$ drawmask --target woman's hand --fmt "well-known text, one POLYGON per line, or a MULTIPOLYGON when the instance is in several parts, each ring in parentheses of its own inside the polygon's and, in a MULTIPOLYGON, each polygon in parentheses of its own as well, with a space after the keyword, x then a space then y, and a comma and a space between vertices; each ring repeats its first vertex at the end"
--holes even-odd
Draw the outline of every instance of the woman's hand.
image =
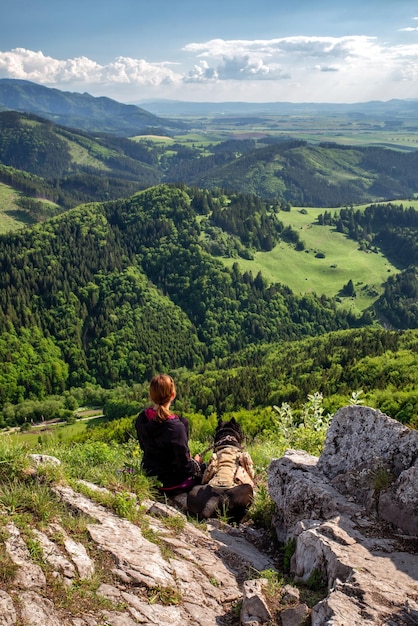
POLYGON ((196 454, 193 458, 199 463, 201 464, 203 461, 203 456, 200 454, 196 454))

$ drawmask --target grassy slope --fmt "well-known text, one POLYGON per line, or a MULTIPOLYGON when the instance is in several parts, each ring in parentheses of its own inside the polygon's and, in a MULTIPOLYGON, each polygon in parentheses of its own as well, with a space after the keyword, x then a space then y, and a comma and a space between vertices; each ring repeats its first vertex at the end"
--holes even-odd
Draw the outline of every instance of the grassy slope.
MULTIPOLYGON (((17 230, 27 225, 35 224, 35 221, 31 219, 29 214, 20 208, 17 202, 19 196, 23 196, 25 195, 6 184, 0 183, 0 234, 17 230)), ((47 200, 37 198, 37 201, 45 203, 53 207, 58 206, 47 200)))
POLYGON ((0 183, 0 233, 4 233, 16 230, 22 227, 26 223, 23 218, 28 217, 20 209, 16 202, 17 198, 19 197, 19 193, 10 186, 0 183))
MULTIPOLYGON (((298 253, 292 245, 281 242, 270 252, 257 252, 253 261, 239 259, 238 263, 243 270, 251 270, 254 276, 260 270, 267 281, 285 283, 296 293, 314 292, 334 297, 350 279, 354 282, 357 298, 344 298, 342 303, 356 311, 363 311, 373 303, 377 296, 370 295, 370 290, 382 293, 382 283, 387 280, 388 273, 398 271, 382 254, 368 253, 358 250, 358 244, 330 227, 315 225, 316 218, 324 209, 306 208, 307 214, 300 213, 300 209, 294 208, 289 212, 281 212, 279 218, 286 226, 290 225, 300 233, 300 237, 305 244, 306 250, 298 253), (325 254, 325 258, 316 258, 317 251, 325 254)), ((230 267, 237 259, 223 259, 230 267)))

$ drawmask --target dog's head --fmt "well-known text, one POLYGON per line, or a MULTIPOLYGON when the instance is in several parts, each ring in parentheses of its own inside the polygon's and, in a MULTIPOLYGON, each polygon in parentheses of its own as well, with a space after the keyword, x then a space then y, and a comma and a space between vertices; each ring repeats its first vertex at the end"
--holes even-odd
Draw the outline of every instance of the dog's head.
POLYGON ((218 421, 218 425, 215 431, 214 444, 215 449, 228 446, 234 446, 240 448, 243 441, 244 435, 241 427, 234 418, 233 418, 226 422, 218 421))

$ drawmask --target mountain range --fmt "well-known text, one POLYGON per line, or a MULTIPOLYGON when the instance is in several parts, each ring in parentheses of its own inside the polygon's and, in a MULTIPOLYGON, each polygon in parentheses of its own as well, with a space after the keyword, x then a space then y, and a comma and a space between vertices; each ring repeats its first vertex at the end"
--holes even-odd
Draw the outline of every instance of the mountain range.
POLYGON ((157 131, 163 134, 184 128, 184 124, 161 118, 137 106, 124 104, 106 97, 94 97, 86 93, 74 93, 46 87, 29 81, 3 78, 0 82, 0 110, 12 110, 36 114, 62 125, 97 132, 116 134, 120 136, 131 136, 143 133, 150 130, 157 131))

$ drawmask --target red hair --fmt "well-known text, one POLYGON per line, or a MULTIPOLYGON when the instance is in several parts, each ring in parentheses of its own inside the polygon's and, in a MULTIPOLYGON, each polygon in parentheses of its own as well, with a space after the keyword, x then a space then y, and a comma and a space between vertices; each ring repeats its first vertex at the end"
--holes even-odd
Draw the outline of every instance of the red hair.
POLYGON ((156 420, 162 422, 167 420, 171 414, 169 410, 164 406, 174 399, 176 392, 174 381, 171 376, 165 374, 161 374, 155 376, 151 379, 149 393, 150 398, 157 407, 157 413, 156 420))

